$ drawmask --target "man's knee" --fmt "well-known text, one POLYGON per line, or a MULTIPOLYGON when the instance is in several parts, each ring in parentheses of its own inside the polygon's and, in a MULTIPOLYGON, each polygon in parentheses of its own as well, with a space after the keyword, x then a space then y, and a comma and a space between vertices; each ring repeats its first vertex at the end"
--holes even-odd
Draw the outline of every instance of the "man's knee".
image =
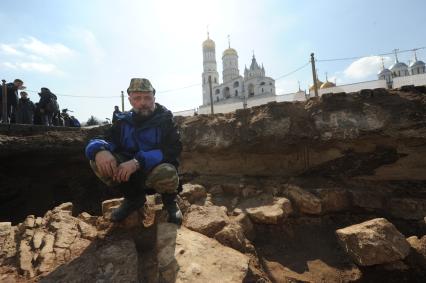
MULTIPOLYGON (((115 181, 114 181, 112 177, 106 176, 101 175, 100 171, 95 161, 90 160, 90 166, 92 170, 98 178, 99 179, 105 184, 110 187, 113 187, 118 185, 119 183, 115 181)), ((117 162, 119 164, 123 162, 123 157, 117 154, 113 153, 113 155, 117 162)))
POLYGON ((105 184, 110 187, 112 187, 116 185, 117 183, 113 181, 113 179, 114 178, 101 175, 101 174, 97 166, 95 161, 90 160, 90 166, 95 175, 97 176, 99 180, 100 180, 105 184))
POLYGON ((171 164, 167 163, 162 163, 154 168, 148 175, 145 183, 147 187, 153 189, 159 193, 176 193, 179 183, 179 179, 178 174, 175 167, 171 164))

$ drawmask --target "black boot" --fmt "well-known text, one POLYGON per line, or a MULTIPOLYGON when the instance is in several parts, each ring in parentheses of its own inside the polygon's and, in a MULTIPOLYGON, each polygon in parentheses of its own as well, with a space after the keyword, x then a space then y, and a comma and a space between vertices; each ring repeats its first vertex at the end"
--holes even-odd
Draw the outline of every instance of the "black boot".
POLYGON ((174 223, 178 225, 181 225, 183 216, 181 211, 176 201, 176 196, 178 195, 174 193, 172 194, 168 194, 164 193, 163 195, 162 193, 162 199, 164 208, 167 210, 168 214, 168 222, 170 223, 174 223))
POLYGON ((146 200, 145 195, 130 199, 126 198, 125 198, 120 206, 112 211, 111 216, 111 221, 116 222, 120 222, 123 220, 133 212, 138 209, 144 205, 146 200))

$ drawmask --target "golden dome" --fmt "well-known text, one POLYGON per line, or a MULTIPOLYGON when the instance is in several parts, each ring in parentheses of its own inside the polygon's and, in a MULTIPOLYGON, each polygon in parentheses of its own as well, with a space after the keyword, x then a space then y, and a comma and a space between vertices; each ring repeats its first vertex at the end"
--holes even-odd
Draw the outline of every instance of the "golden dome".
POLYGON ((320 87, 320 89, 324 89, 333 87, 337 86, 333 83, 328 81, 324 82, 320 87))
MULTIPOLYGON (((317 87, 320 88, 321 88, 321 87, 323 84, 323 82, 317 79, 316 84, 317 82, 317 87)), ((314 85, 311 85, 309 88, 310 91, 314 91, 314 85)))
POLYGON ((230 48, 226 49, 223 53, 223 56, 221 57, 228 55, 236 55, 237 57, 237 52, 236 50, 232 48, 230 48))
POLYGON ((215 44, 214 41, 209 38, 203 42, 202 47, 205 48, 213 48, 213 49, 215 48, 215 44))

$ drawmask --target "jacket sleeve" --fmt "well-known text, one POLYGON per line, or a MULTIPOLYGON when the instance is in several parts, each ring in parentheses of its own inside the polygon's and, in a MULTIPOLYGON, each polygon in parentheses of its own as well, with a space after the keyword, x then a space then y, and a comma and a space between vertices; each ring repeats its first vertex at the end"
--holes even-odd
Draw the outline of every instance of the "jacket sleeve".
POLYGON ((10 86, 7 90, 7 93, 8 105, 12 105, 12 106, 16 107, 18 103, 18 97, 16 92, 12 85, 11 88, 10 86))
POLYGON ((97 153, 102 150, 107 150, 111 152, 114 152, 117 148, 117 139, 119 139, 118 133, 120 132, 120 127, 117 123, 108 130, 105 139, 98 138, 92 139, 90 140, 85 149, 85 154, 88 159, 94 161, 97 153))

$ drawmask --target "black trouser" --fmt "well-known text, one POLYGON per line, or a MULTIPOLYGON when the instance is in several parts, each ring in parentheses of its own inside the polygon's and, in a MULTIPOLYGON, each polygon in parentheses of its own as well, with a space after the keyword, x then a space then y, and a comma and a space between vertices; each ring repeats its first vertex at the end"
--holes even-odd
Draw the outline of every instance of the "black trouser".
POLYGON ((147 187, 143 185, 145 183, 146 177, 143 173, 139 171, 134 173, 130 175, 129 181, 120 183, 117 187, 126 199, 134 199, 142 196, 148 194, 148 195, 155 194, 155 190, 147 188, 147 187))

